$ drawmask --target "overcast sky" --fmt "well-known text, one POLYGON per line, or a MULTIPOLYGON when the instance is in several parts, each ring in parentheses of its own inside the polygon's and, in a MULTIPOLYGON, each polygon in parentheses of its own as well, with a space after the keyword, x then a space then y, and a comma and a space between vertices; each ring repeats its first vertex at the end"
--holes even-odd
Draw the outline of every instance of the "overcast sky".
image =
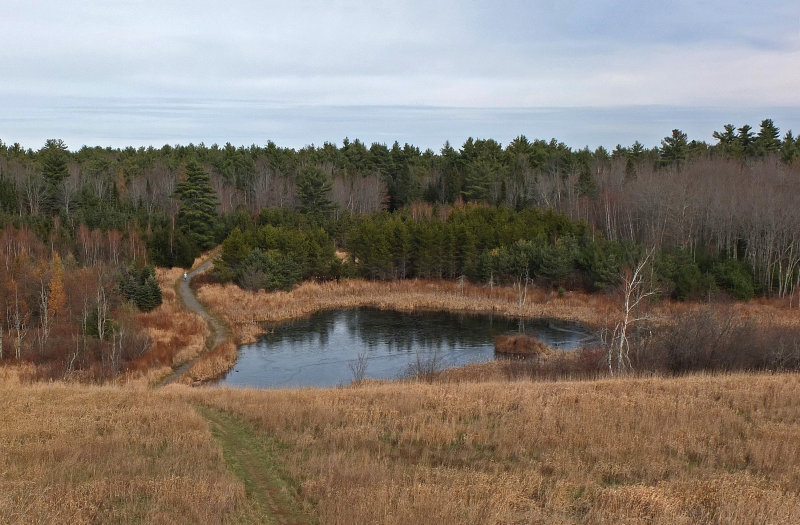
POLYGON ((0 139, 38 149, 50 137, 63 138, 73 150, 83 145, 158 145, 193 142, 245 144, 273 142, 292 147, 350 138, 389 143, 398 140, 438 150, 446 139, 459 146, 467 136, 497 139, 504 143, 521 133, 531 138, 557 138, 574 147, 628 145, 637 139, 652 147, 675 126, 704 141, 725 123, 756 125, 769 116, 783 130, 800 131, 800 1, 765 1, 760 2, 710 1, 437 1, 243 1, 4 0, 0 5, 0 139))

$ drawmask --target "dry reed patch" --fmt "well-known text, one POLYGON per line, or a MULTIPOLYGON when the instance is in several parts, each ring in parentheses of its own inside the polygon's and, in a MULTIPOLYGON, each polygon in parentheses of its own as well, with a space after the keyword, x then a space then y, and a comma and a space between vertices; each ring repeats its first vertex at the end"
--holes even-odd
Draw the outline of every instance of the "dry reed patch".
POLYGON ((544 343, 536 338, 525 334, 516 334, 514 335, 501 335, 496 338, 494 344, 496 353, 518 356, 547 356, 556 351, 544 343))
POLYGON ((369 385, 353 389, 278 391, 204 389, 184 394, 242 417, 286 444, 286 468, 293 478, 302 480, 301 494, 317 504, 318 519, 324 523, 372 523, 601 522, 712 523, 744 521, 790 523, 800 518, 800 450, 795 445, 800 437, 800 374, 739 376, 694 376, 675 379, 640 379, 573 382, 519 382, 369 385))
POLYGON ((221 376, 234 366, 237 356, 237 346, 231 341, 226 341, 216 346, 212 351, 201 356, 191 369, 181 377, 180 382, 185 384, 189 384, 211 380, 221 376))
POLYGON ((227 471, 219 448, 205 422, 185 403, 157 392, 142 389, 57 385, 0 386, 0 461, 0 520, 4 523, 115 523, 143 522, 150 523, 220 523, 240 520, 250 513, 242 484, 227 471))

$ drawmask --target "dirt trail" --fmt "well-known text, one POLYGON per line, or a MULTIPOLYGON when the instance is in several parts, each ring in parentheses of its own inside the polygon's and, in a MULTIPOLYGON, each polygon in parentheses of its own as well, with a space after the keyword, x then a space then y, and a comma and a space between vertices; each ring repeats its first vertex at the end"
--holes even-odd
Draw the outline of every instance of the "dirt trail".
POLYGON ((274 441, 257 435, 244 423, 225 412, 205 406, 196 406, 197 410, 207 421, 213 435, 220 443, 227 466, 238 477, 243 481, 249 501, 258 513, 260 523, 294 524, 312 523, 310 519, 301 511, 295 498, 296 492, 287 479, 281 476, 277 461, 278 453, 278 445, 274 441))
MULTIPOLYGON (((207 270, 212 265, 212 261, 209 260, 200 265, 192 271, 188 272, 188 276, 186 280, 181 280, 178 287, 178 292, 182 301, 186 308, 198 314, 207 322, 211 333, 206 342, 207 351, 211 350, 226 340, 227 336, 227 329, 223 323, 209 313, 196 297, 190 286, 191 280, 197 275, 207 270)), ((176 368, 171 375, 164 380, 162 385, 174 383, 196 363, 200 357, 199 356, 176 368)))

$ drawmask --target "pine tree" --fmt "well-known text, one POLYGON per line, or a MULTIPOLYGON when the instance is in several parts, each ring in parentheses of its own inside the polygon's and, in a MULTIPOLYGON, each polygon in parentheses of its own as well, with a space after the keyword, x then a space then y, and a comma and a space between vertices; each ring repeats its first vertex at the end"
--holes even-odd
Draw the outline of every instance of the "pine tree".
POLYGON ((298 208, 301 212, 314 218, 324 218, 329 216, 335 207, 329 196, 332 188, 331 184, 321 169, 315 166, 306 166, 301 172, 297 182, 297 196, 300 201, 298 208))
POLYGON ((686 159, 689 149, 688 145, 687 134, 678 129, 674 129, 671 136, 664 138, 661 142, 661 155, 660 162, 663 166, 674 165, 680 166, 686 159))
POLYGON ((737 140, 739 151, 746 156, 749 156, 753 154, 753 148, 755 141, 751 126, 746 124, 741 127, 738 130, 737 140))
POLYGON ((200 251, 210 248, 214 245, 214 227, 217 217, 216 208, 217 202, 215 192, 210 183, 209 177, 205 170, 195 161, 188 161, 185 170, 186 179, 176 185, 175 195, 181 200, 177 218, 177 224, 183 235, 198 255, 200 251))
POLYGON ((781 159, 785 164, 789 164, 793 163, 800 153, 800 144, 795 139, 790 129, 785 135, 781 147, 781 159))
POLYGON ((761 123, 759 132, 755 140, 756 150, 759 155, 763 155, 780 150, 781 144, 779 130, 774 124, 771 119, 764 119, 761 123))
POLYGON ((67 156, 68 152, 66 144, 61 139, 49 139, 43 148, 39 151, 40 168, 45 183, 44 194, 44 198, 42 204, 43 209, 53 212, 58 210, 59 197, 63 180, 69 176, 69 171, 67 163, 67 156))

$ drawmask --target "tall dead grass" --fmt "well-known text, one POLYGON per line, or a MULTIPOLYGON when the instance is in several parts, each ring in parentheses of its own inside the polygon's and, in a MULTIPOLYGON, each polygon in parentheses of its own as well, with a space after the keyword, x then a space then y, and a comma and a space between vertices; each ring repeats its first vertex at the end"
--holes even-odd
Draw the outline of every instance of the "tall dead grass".
POLYGON ((180 382, 186 384, 194 384, 215 379, 223 375, 234 366, 237 358, 237 348, 233 341, 228 340, 218 345, 211 351, 202 355, 198 361, 180 378, 180 382))
POLYGON ((0 522, 7 524, 53 523, 219 523, 248 521, 253 515, 245 495, 244 485, 227 470, 221 451, 203 419, 184 402, 154 391, 128 388, 55 384, 17 385, 0 382, 0 490, 0 522))
POLYGON ((351 389, 278 391, 198 389, 180 394, 238 415, 284 443, 287 474, 301 481, 301 495, 315 503, 320 523, 665 523, 674 524, 721 523, 800 523, 800 413, 800 374, 776 375, 693 376, 674 379, 653 378, 575 382, 508 382, 425 384, 373 384, 351 389))
POLYGON ((77 385, 0 383, 0 522, 6 523, 173 522, 216 523, 257 521, 243 487, 226 469, 220 448, 191 404, 200 403, 222 409, 250 423, 257 432, 278 439, 283 471, 299 483, 299 495, 314 508, 318 523, 652 523, 656 524, 799 523, 800 511, 800 373, 768 375, 747 374, 604 380, 579 382, 365 383, 357 388, 270 391, 172 387, 157 390, 77 385))

